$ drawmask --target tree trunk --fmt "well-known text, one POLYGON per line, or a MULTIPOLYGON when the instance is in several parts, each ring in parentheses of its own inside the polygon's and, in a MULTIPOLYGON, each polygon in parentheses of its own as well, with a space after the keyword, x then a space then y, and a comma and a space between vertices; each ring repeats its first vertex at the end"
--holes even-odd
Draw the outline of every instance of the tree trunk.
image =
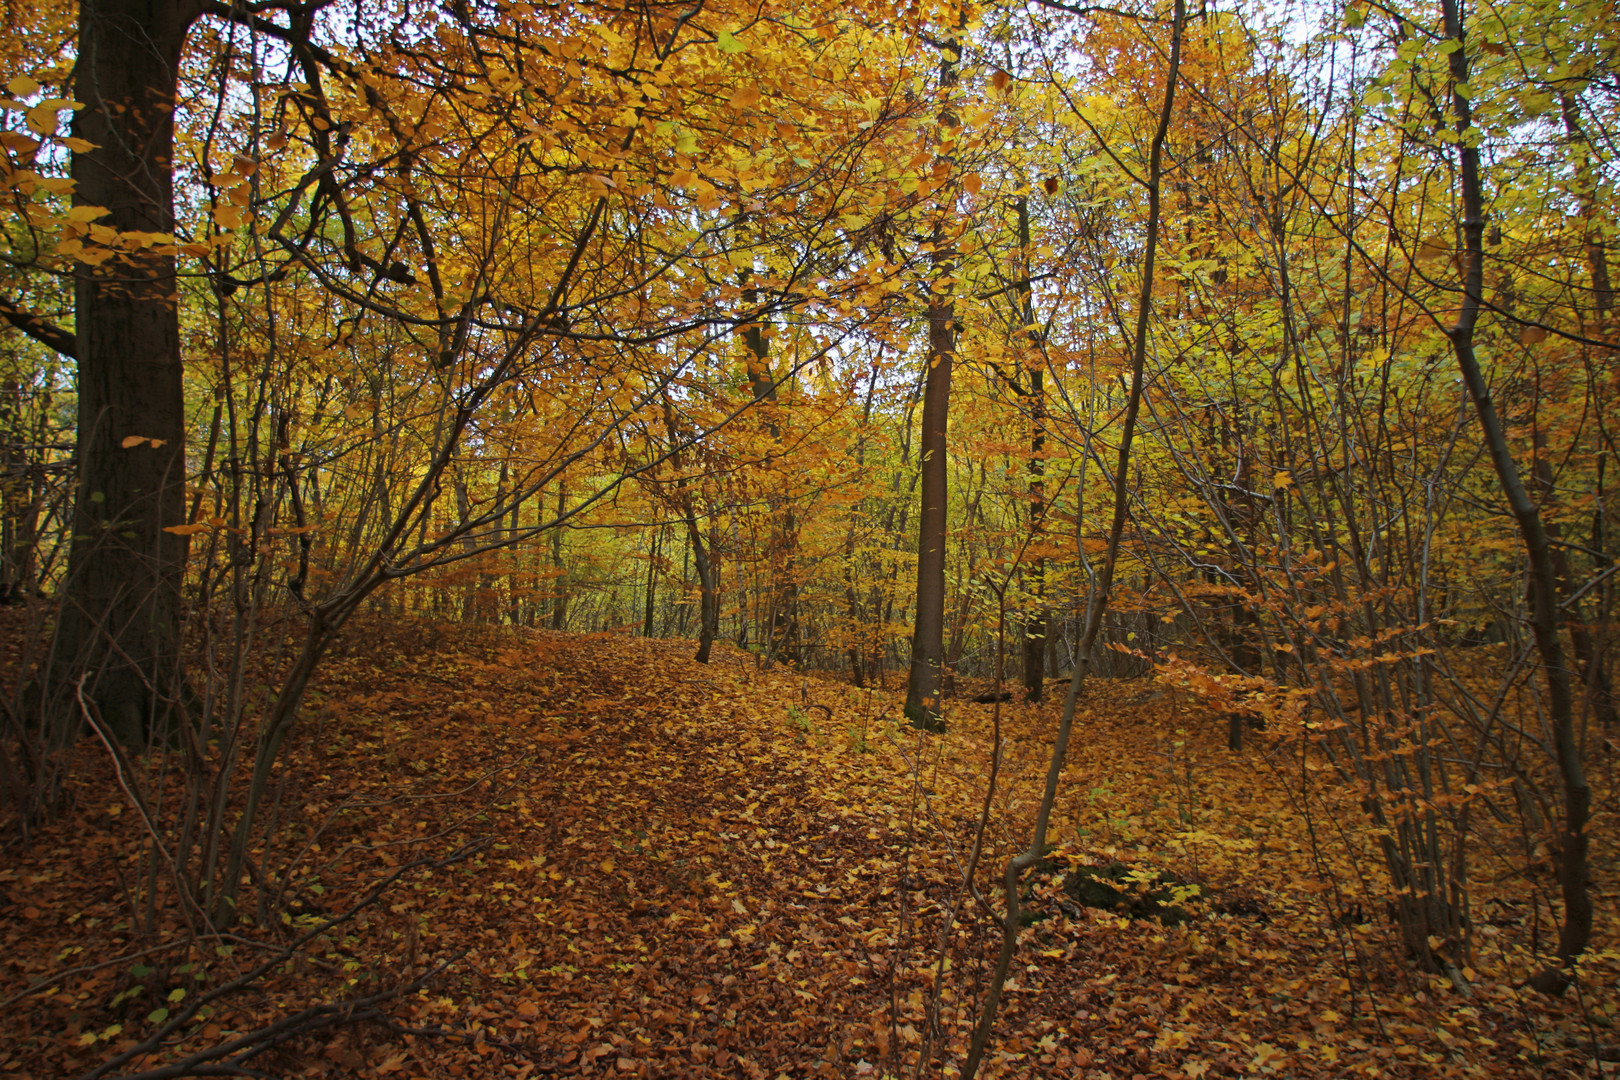
MULTIPOLYGON (((945 233, 945 205, 939 206, 933 231, 934 251, 931 256, 935 287, 928 302, 928 348, 919 451, 921 502, 919 521, 918 575, 911 659, 905 715, 915 728, 937 730, 944 648, 945 556, 948 520, 947 426, 953 361, 956 347, 955 306, 947 284, 954 268, 945 233)), ((956 86, 960 44, 954 37, 944 44, 939 80, 946 99, 940 113, 940 127, 954 128, 955 120, 949 98, 956 86)))
POLYGON ((1607 320, 1614 308, 1614 292, 1610 277, 1602 227, 1599 218, 1590 142, 1580 119, 1576 98, 1564 90, 1560 95, 1561 116, 1567 136, 1578 155, 1574 165, 1577 205, 1583 229, 1583 239, 1591 280, 1594 304, 1600 324, 1607 320))
MULTIPOLYGON (((175 259, 136 249, 95 265, 78 263, 75 286, 78 375, 78 481, 71 550, 52 679, 60 716, 70 718, 71 687, 79 683, 102 724, 126 744, 140 744, 168 720, 179 690, 178 624, 187 539, 164 528, 184 524, 185 421, 175 259)), ((106 208, 99 223, 123 231, 172 234, 174 227, 172 165, 174 108, 180 56, 193 11, 173 0, 84 0, 80 12, 75 94, 86 106, 73 119, 73 134, 94 146, 71 157, 75 205, 106 208)))
MULTIPOLYGON (((1593 909, 1587 886, 1588 824, 1591 796, 1575 731, 1571 685, 1560 633, 1557 580, 1550 538, 1543 519, 1522 478, 1474 350, 1474 331, 1482 305, 1485 219, 1479 152, 1466 135, 1473 119, 1468 98, 1454 91, 1452 105, 1457 121, 1464 245, 1464 290, 1456 321, 1447 331, 1464 384, 1475 405, 1482 433, 1502 490, 1517 523, 1529 567, 1532 632, 1547 680, 1547 708, 1553 732, 1554 756, 1562 778, 1565 821, 1560 845, 1558 874, 1565 910, 1557 950, 1559 965, 1533 978, 1530 984, 1544 993, 1561 993, 1569 981, 1568 966, 1586 948, 1591 936, 1593 909)), ((1469 77, 1468 49, 1458 0, 1441 0, 1445 35, 1464 43, 1449 56, 1450 76, 1455 85, 1465 85, 1469 77)))
MULTIPOLYGON (((676 481, 676 499, 686 527, 694 565, 699 580, 700 598, 699 648, 693 658, 699 663, 708 663, 719 624, 719 605, 718 582, 712 552, 715 545, 712 539, 706 546, 686 478, 680 475, 676 481)), ((683 457, 678 448, 681 437, 672 402, 666 394, 662 403, 667 435, 671 446, 670 461, 678 475, 682 468, 683 457)))
MULTIPOLYGON (((1027 196, 1020 196, 1017 207, 1021 269, 1019 317, 1022 325, 1017 332, 1025 341, 1029 352, 1025 360, 1028 383, 1031 435, 1028 469, 1030 544, 1039 544, 1043 533, 1046 508, 1044 498, 1044 449, 1045 437, 1044 362, 1039 335, 1035 325, 1030 267, 1031 238, 1027 196)), ((1026 701, 1036 703, 1042 701, 1044 694, 1046 643, 1049 630, 1049 615, 1045 595, 1046 561, 1038 552, 1033 559, 1027 579, 1023 625, 1023 677, 1026 701)))
MULTIPOLYGON (((797 652, 799 642, 798 593, 796 581, 797 527, 792 507, 786 504, 780 488, 773 484, 773 491, 766 496, 770 517, 769 561, 770 625, 766 656, 767 667, 776 660, 797 652)), ((779 403, 778 389, 769 362, 769 344, 763 325, 753 324, 746 329, 744 336, 751 355, 747 362, 747 374, 755 403, 773 410, 779 403)), ((779 450, 783 440, 782 426, 772 411, 767 410, 764 426, 779 450)), ((754 290, 746 290, 744 302, 755 303, 754 290)), ((773 469, 781 467, 781 457, 773 456, 770 464, 773 469)))
POLYGON ((718 631, 719 617, 718 594, 711 555, 705 544, 689 495, 683 495, 683 509, 693 556, 693 560, 700 587, 700 613, 699 646, 694 658, 699 663, 709 663, 713 644, 718 631))
POLYGON ((644 606, 642 636, 651 639, 654 635, 654 628, 656 593, 656 583, 657 563, 660 556, 660 542, 662 535, 662 527, 654 531, 650 543, 647 579, 644 606))
MULTIPOLYGON (((562 631, 566 625, 567 597, 562 558, 563 536, 561 524, 553 532, 552 541, 553 597, 550 627, 553 631, 562 631)), ((559 478, 557 500, 557 517, 560 522, 566 511, 566 484, 559 478)))

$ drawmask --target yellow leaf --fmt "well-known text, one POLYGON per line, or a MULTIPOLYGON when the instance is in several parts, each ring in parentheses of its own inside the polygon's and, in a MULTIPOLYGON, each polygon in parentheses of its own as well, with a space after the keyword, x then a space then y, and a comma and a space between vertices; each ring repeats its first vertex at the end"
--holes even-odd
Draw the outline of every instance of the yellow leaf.
POLYGON ((109 214, 109 210, 103 207, 87 205, 76 205, 71 207, 66 216, 69 221, 80 223, 87 223, 109 214))
POLYGON ((148 442, 155 449, 165 444, 166 440, 159 439, 136 435, 130 435, 123 438, 120 445, 125 450, 148 442))
POLYGON ((36 80, 26 75, 20 75, 8 81, 5 88, 15 97, 27 97, 38 91, 39 85, 36 80))
POLYGON ((613 859, 603 859, 599 865, 601 870, 605 873, 611 874, 614 870, 615 865, 613 859))
POLYGON ((77 137, 65 137, 60 141, 70 150, 77 153, 86 153, 97 149, 99 145, 77 137))
POLYGON ((209 525, 202 523, 180 525, 164 527, 162 531, 177 535, 188 536, 209 530, 209 525))
POLYGON ((1277 490, 1282 490, 1292 485, 1293 480, 1290 474, 1285 471, 1277 471, 1272 478, 1272 486, 1277 490))
POLYGON ((57 109, 40 105, 28 110, 26 117, 27 126, 37 134, 44 135, 54 134, 57 126, 57 109))
POLYGON ((1431 262, 1449 258, 1452 253, 1452 247, 1448 239, 1438 236, 1423 239, 1419 246, 1416 256, 1417 262, 1431 262))
POLYGON ((734 109, 745 109, 753 106, 761 100, 762 95, 758 87, 744 87, 739 89, 731 96, 729 104, 734 109))

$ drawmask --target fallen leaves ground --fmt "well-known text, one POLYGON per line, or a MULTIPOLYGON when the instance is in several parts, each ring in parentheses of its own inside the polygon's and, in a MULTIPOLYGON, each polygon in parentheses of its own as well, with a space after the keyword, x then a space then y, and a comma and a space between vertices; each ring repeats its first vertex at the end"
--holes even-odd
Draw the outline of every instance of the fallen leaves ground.
MULTIPOLYGON (((958 887, 984 790, 993 706, 953 701, 946 735, 921 735, 895 725, 899 696, 784 671, 759 672, 750 655, 725 650, 707 667, 689 661, 690 643, 503 630, 403 648, 380 631, 334 658, 312 698, 288 774, 277 837, 261 864, 286 868, 289 926, 343 909, 389 870, 477 843, 473 855, 444 869, 408 869, 380 903, 202 1023, 186 1046, 220 1040, 311 1003, 364 994, 457 960, 381 1023, 291 1044, 257 1065, 272 1075, 459 1077, 569 1075, 793 1077, 909 1075, 935 1015, 948 1076, 960 1058, 999 932, 958 887)), ((1614 1048, 1615 962, 1607 952, 1588 965, 1578 993, 1552 1003, 1521 989, 1525 920, 1478 926, 1472 996, 1397 964, 1381 917, 1341 915, 1351 867, 1312 838, 1286 796, 1286 747, 1226 753, 1223 727, 1141 682, 1100 683, 1086 693, 1054 824, 1055 851, 1030 884, 1033 907, 985 1075, 1041 1077, 1363 1076, 1426 1077, 1595 1075, 1614 1048), (1073 906, 1054 887, 1066 867, 1117 860, 1171 870, 1205 892, 1194 920, 1177 928, 1073 906)), ((200 945, 132 934, 123 867, 139 833, 88 746, 67 816, 0 863, 3 1021, 0 1075, 75 1076, 146 1030, 148 1013, 244 965, 270 928, 200 945)), ((986 892, 1028 829, 1057 716, 1057 704, 1001 706, 1006 751, 980 880, 986 892)), ((1615 942, 1611 850, 1599 854, 1600 946, 1615 942)))

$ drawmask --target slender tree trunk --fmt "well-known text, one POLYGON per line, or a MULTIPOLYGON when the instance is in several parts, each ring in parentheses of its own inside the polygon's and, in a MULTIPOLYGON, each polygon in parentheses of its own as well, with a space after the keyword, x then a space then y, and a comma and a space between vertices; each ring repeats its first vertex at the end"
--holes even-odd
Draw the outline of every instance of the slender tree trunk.
MULTIPOLYGON (((676 480, 676 499, 685 523, 694 565, 699 580, 700 604, 699 646, 694 658, 698 663, 708 663, 719 627, 719 600, 718 577, 713 557, 713 540, 706 544, 686 479, 683 474, 676 480)), ((672 402, 665 396, 663 406, 666 430, 672 448, 670 462, 679 475, 683 467, 683 456, 673 448, 679 444, 680 434, 672 402)))
POLYGON ((643 631, 642 637, 651 639, 654 635, 657 563, 660 555, 660 542, 662 535, 662 527, 653 532, 649 553, 648 568, 644 608, 643 631))
MULTIPOLYGON (((562 631, 566 624, 568 597, 562 554, 563 544, 563 530, 560 524, 553 530, 551 548, 553 577, 552 581, 554 593, 551 614, 551 630, 562 631)), ((560 522, 566 511, 566 483, 559 478, 557 498, 557 517, 560 522)))
POLYGON ((710 552, 706 545, 689 496, 684 496, 683 509, 693 556, 694 568, 699 580, 700 603, 699 647, 693 658, 699 663, 708 663, 719 627, 719 611, 717 583, 710 552))
MULTIPOLYGON (((136 249, 96 266, 79 262, 75 280, 76 351, 78 363, 78 476, 69 564, 53 676, 57 714, 75 724, 73 687, 83 679, 84 695, 104 725, 126 744, 140 744, 169 718, 178 696, 178 627, 187 539, 164 528, 184 524, 185 421, 175 259, 136 249)), ((98 223, 123 231, 173 234, 173 117, 181 52, 194 10, 174 0, 84 0, 80 9, 75 95, 86 106, 73 117, 73 134, 93 147, 71 155, 75 205, 106 208, 98 223)))
POLYGON ((1162 151, 1173 111, 1185 21, 1185 0, 1174 0, 1172 38, 1164 100, 1150 148, 1147 174, 1148 216, 1137 316, 1131 359, 1131 383, 1123 418, 1113 486, 1113 510, 1107 546, 1089 598, 1083 629, 1075 650, 1075 661, 1029 846, 1007 862, 1003 880, 1006 907, 1002 924, 1003 939, 961 1075, 962 1080, 974 1080, 991 1036, 1005 983, 1017 950, 1020 921, 1020 885, 1023 872, 1034 866, 1045 853, 1046 838, 1082 686, 1088 674, 1093 647, 1105 616, 1128 513, 1128 475, 1134 430, 1144 390, 1145 362, 1161 211, 1162 151))
MULTIPOLYGON (((774 484, 767 496, 770 519, 770 535, 768 545, 770 626, 765 660, 767 665, 796 651, 799 643, 798 592, 796 580, 797 528, 794 511, 774 484)), ((779 451, 783 440, 782 426, 773 411, 779 403, 779 393, 769 360, 769 342, 763 325, 753 324, 746 329, 744 337, 750 353, 747 363, 747 373, 754 401, 767 408, 764 426, 779 451)), ((780 457, 774 455, 769 467, 778 471, 782 466, 780 457)), ((744 302, 755 303, 754 290, 746 290, 744 302)))
POLYGON ((1574 166, 1578 212, 1583 226, 1583 239, 1591 281, 1595 309, 1600 323, 1607 320, 1614 308, 1614 292, 1610 276, 1602 228, 1599 220, 1590 142, 1581 122, 1575 97, 1563 90, 1560 94, 1561 115, 1566 133, 1577 156, 1574 166))
MULTIPOLYGON (((1562 779, 1564 811, 1558 873, 1565 911, 1557 949, 1559 964, 1535 977, 1531 984, 1544 993, 1560 994, 1569 982, 1568 965, 1589 945, 1594 911, 1588 889, 1588 824, 1591 795, 1575 730, 1571 684, 1560 633, 1557 577, 1548 529, 1520 474, 1474 349, 1474 332, 1482 305, 1484 212, 1479 152, 1467 135, 1473 121, 1468 97, 1454 91, 1452 102, 1458 136, 1465 267, 1463 300, 1455 322, 1447 331, 1462 378, 1478 414, 1481 431, 1504 495, 1518 525, 1529 568, 1532 632, 1547 680, 1547 708, 1553 732, 1554 754, 1562 779)), ((1450 72, 1454 85, 1465 85, 1469 78, 1468 46, 1458 0, 1441 0, 1445 35, 1464 44, 1449 55, 1450 72)))
MULTIPOLYGON (((1028 196, 1020 196, 1017 206, 1021 268, 1019 317, 1022 323, 1016 334, 1024 340, 1027 351, 1024 365, 1028 381, 1027 401, 1030 413, 1031 437, 1028 473, 1030 543, 1035 546, 1041 542, 1046 510, 1044 495, 1044 450, 1046 417, 1044 393, 1044 358, 1034 316, 1031 274, 1031 244, 1028 196)), ((1044 697, 1045 659, 1050 616, 1046 599, 1046 559, 1038 551, 1033 557, 1027 577, 1023 626, 1023 676, 1026 702, 1040 702, 1044 697)))
MULTIPOLYGON (((935 278, 928 305, 928 348, 919 451, 921 497, 916 602, 905 716, 914 727, 937 731, 944 651, 945 559, 948 528, 948 491, 947 430, 952 371, 956 347, 955 307, 949 283, 955 264, 946 235, 946 208, 943 203, 936 208, 931 260, 935 278)), ((942 129, 956 126, 951 99, 958 81, 957 66, 961 46, 955 36, 944 44, 939 81, 945 101, 939 116, 942 129)))

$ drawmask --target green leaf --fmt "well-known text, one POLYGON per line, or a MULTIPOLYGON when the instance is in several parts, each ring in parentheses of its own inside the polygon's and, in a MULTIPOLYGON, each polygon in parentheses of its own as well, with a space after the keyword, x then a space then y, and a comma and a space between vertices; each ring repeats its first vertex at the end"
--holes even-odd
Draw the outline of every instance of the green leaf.
POLYGON ((152 970, 149 966, 142 964, 136 964, 131 967, 130 972, 135 978, 144 978, 151 974, 152 970))
POLYGON ((186 990, 183 988, 175 988, 169 993, 167 1000, 172 1004, 182 1001, 186 995, 186 990))
POLYGON ((149 1013, 147 1019, 149 1023, 156 1024, 161 1023, 167 1019, 170 1011, 166 1008, 158 1008, 149 1013))
POLYGON ((717 46, 723 53, 734 54, 745 52, 747 47, 736 39, 730 31, 722 30, 717 37, 717 46))

